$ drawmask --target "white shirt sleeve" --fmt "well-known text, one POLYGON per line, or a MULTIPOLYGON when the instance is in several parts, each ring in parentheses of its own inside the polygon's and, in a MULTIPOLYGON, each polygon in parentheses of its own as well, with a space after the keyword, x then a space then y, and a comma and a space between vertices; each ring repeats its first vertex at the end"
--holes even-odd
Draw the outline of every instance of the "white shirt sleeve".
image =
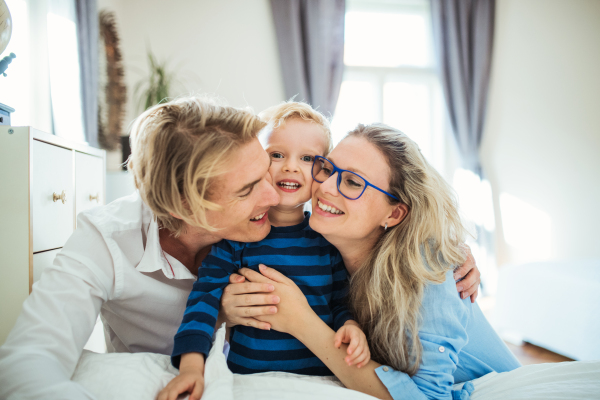
POLYGON ((0 399, 93 399, 94 397, 81 386, 70 380, 85 345, 91 333, 103 303, 110 299, 114 291, 115 274, 112 258, 103 236, 84 215, 79 215, 77 228, 55 259, 53 265, 46 267, 39 281, 34 284, 32 293, 24 303, 22 311, 6 342, 0 349, 0 399))

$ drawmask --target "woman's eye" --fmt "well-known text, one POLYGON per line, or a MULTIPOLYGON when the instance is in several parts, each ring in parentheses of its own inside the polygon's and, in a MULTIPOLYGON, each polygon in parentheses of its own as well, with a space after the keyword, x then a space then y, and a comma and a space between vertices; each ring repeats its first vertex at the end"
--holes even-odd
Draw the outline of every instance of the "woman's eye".
POLYGON ((276 159, 282 159, 283 157, 284 156, 280 153, 271 153, 271 158, 276 159))
POLYGON ((362 187, 362 185, 361 183, 356 181, 352 179, 347 179, 346 182, 347 185, 351 187, 358 188, 362 187))
POLYGON ((306 155, 301 157, 301 160, 307 162, 313 162, 314 158, 315 157, 306 155))

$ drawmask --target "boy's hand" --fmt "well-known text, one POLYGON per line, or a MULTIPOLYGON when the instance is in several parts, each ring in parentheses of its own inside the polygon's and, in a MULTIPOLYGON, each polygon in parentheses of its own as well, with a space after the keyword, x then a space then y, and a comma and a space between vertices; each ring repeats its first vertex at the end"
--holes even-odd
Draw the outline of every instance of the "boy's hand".
POLYGON ((334 337, 334 346, 339 349, 342 343, 350 343, 347 350, 348 356, 343 360, 350 366, 356 364, 359 369, 370 361, 370 352, 365 334, 363 332, 355 321, 349 320, 336 333, 334 337))
POLYGON ((176 400, 180 394, 190 392, 189 400, 199 400, 202 396, 204 388, 204 362, 203 355, 196 353, 187 353, 182 356, 180 367, 180 374, 169 382, 165 388, 157 395, 157 400, 176 400), (185 363, 186 356, 190 356, 187 361, 192 360, 192 362, 185 363), (200 357, 201 362, 198 361, 200 357))

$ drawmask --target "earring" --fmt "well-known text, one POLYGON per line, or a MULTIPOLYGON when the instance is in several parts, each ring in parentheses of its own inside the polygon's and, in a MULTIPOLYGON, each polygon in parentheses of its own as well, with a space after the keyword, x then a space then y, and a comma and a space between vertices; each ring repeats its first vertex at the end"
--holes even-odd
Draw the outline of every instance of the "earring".
POLYGON ((384 231, 387 231, 388 225, 387 221, 385 224, 384 231))

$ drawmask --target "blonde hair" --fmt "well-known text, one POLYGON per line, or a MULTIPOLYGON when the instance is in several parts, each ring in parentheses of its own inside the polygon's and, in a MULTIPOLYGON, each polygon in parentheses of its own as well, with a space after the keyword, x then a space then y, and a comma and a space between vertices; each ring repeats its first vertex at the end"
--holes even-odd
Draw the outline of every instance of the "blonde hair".
POLYGON ((307 103, 301 102, 288 101, 268 108, 260 113, 259 117, 270 126, 271 129, 276 129, 285 125, 285 122, 293 118, 297 118, 318 124, 324 130, 325 144, 325 155, 329 154, 333 147, 332 137, 329 120, 321 113, 313 108, 307 103))
POLYGON ((172 231, 175 236, 179 236, 184 231, 186 224, 203 228, 212 231, 216 230, 207 223, 206 210, 219 210, 223 208, 207 199, 211 179, 226 171, 226 165, 233 150, 251 141, 266 124, 250 111, 217 104, 213 99, 198 97, 185 97, 154 106, 143 113, 133 123, 130 136, 132 152, 128 162, 128 170, 133 173, 135 184, 142 198, 156 216, 160 227, 172 231), (173 217, 171 213, 178 215, 181 219, 173 217))
MULTIPOLYGON (((451 188, 440 175, 423 157, 417 145, 403 133, 383 124, 360 125, 346 136, 364 138, 378 149, 384 156, 390 168, 391 174, 388 192, 399 198, 400 202, 408 206, 408 213, 399 225, 386 229, 361 267, 351 278, 349 300, 355 317, 368 337, 373 359, 414 376, 419 368, 422 350, 419 338, 420 310, 424 289, 429 284, 438 284, 445 281, 445 273, 455 265, 461 265, 466 258, 461 246, 466 231, 461 222, 455 197, 451 188)), ((386 196, 390 204, 399 204, 396 200, 386 196)))

